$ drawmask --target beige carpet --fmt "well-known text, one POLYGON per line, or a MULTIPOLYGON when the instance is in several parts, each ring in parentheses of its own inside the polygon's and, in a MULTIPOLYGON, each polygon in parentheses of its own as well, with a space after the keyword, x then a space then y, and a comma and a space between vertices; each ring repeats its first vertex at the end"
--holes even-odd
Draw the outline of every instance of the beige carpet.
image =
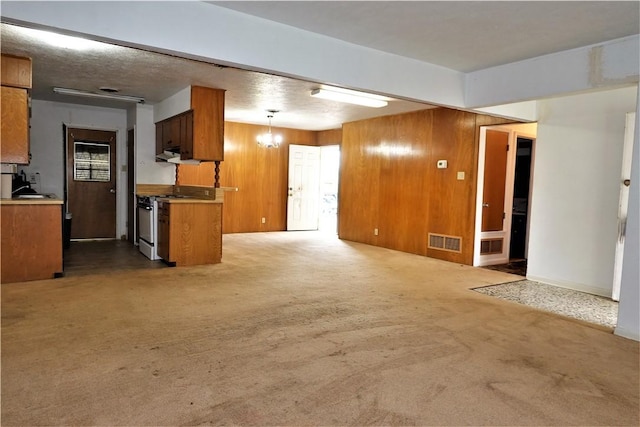
POLYGON ((639 425, 639 343, 614 336, 609 330, 476 293, 470 288, 517 280, 516 276, 323 237, 313 232, 225 235, 222 265, 126 271, 106 276, 88 275, 38 282, 2 285, 2 425, 519 425, 639 425))

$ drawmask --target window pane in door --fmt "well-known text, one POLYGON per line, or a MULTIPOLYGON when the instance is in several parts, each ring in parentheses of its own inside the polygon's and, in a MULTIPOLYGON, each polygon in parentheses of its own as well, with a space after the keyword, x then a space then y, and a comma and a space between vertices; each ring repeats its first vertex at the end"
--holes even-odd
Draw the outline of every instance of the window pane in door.
POLYGON ((110 146, 107 144, 100 144, 75 141, 74 144, 74 180, 79 181, 85 181, 110 182, 110 146))

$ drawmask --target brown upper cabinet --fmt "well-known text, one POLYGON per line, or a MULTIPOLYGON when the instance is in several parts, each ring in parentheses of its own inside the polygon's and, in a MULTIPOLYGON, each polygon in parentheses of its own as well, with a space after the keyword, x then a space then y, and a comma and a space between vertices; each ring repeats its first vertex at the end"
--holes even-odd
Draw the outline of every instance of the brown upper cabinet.
POLYGON ((1 93, 0 106, 1 110, 0 149, 0 161, 4 163, 29 164, 29 92, 31 88, 31 59, 1 54, 1 93))
POLYGON ((15 87, 26 89, 32 89, 32 62, 30 58, 13 56, 14 55, 1 54, 1 85, 15 87))
POLYGON ((192 159, 206 161, 222 161, 224 156, 224 90, 196 86, 192 86, 190 110, 156 123, 156 150, 158 155, 166 150, 180 153, 181 160, 192 159))

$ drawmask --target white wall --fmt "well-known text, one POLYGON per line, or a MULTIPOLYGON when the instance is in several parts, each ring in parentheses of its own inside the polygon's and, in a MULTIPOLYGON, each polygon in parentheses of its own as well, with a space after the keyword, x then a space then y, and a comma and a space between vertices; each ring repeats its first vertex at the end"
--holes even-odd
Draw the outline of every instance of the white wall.
POLYGON ((134 122, 135 136, 135 140, 136 184, 166 184, 173 185, 175 182, 175 165, 167 162, 155 162, 156 152, 155 137, 154 106, 148 105, 136 104, 134 111, 129 110, 130 122, 134 122))
POLYGON ((189 110, 191 107, 191 86, 188 86, 177 92, 171 96, 158 103, 154 104, 153 109, 153 121, 158 122, 189 110))
POLYGON ((126 163, 126 132, 127 124, 126 111, 121 109, 104 108, 46 101, 33 100, 30 135, 30 149, 32 156, 29 166, 18 168, 26 173, 39 173, 41 180, 41 193, 53 193, 62 198, 64 194, 65 150, 65 138, 63 130, 63 124, 74 127, 116 131, 117 135, 116 148, 116 180, 117 202, 116 233, 118 238, 126 233, 126 208, 127 176, 126 171, 123 167, 126 163))
POLYGON ((527 278, 605 296, 611 296, 615 247, 617 232, 617 210, 626 112, 636 111, 637 88, 633 87, 558 98, 539 101, 539 119, 534 163, 528 267, 527 278))

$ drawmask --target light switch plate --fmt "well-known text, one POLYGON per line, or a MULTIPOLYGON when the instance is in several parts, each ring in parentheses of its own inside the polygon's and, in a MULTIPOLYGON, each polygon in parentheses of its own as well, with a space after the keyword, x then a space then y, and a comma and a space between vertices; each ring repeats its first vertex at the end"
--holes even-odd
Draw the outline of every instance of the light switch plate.
POLYGON ((458 171, 457 174, 457 180, 464 180, 465 178, 465 172, 463 171, 458 171))

